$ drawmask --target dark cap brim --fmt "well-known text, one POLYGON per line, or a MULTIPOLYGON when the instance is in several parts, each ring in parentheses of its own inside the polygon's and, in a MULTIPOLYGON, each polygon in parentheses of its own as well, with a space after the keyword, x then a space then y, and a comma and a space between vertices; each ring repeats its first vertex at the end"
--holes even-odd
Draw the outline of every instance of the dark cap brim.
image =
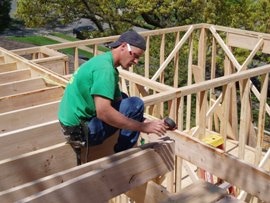
POLYGON ((121 45, 121 42, 117 41, 110 43, 108 45, 109 48, 115 48, 121 45))

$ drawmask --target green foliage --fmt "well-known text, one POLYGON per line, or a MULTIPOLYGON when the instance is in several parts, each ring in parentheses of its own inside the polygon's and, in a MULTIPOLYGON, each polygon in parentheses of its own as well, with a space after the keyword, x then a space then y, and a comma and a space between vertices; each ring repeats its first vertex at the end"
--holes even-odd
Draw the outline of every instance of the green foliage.
POLYGON ((10 39, 16 41, 32 44, 39 46, 54 44, 58 43, 60 43, 56 41, 45 37, 39 36, 27 36, 23 37, 7 37, 10 39))
POLYGON ((0 3, 0 32, 4 30, 4 29, 8 27, 11 19, 9 15, 9 13, 11 9, 11 0, 1 0, 0 3))
POLYGON ((87 18, 93 21, 98 29, 100 34, 103 36, 118 34, 134 26, 142 27, 147 29, 162 28, 189 24, 202 23, 209 23, 238 28, 265 32, 269 32, 270 24, 270 2, 266 0, 211 0, 206 1, 202 0, 193 0, 189 1, 181 0, 151 0, 147 1, 143 0, 117 0, 113 1, 109 0, 85 0, 81 1, 77 0, 18 0, 17 16, 25 22, 27 26, 31 27, 54 26, 60 24, 66 24, 82 18, 87 18), (108 25, 109 29, 105 31, 104 24, 108 25))

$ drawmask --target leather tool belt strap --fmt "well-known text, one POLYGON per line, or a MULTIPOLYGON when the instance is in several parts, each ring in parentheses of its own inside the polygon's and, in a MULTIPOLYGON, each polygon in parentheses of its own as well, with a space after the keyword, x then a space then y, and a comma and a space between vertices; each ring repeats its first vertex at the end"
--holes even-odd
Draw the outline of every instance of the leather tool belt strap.
POLYGON ((85 147, 87 143, 88 139, 88 128, 86 122, 82 121, 80 125, 74 126, 66 126, 60 122, 62 129, 64 135, 66 140, 68 141, 66 142, 72 145, 72 146, 76 148, 81 147, 85 147))

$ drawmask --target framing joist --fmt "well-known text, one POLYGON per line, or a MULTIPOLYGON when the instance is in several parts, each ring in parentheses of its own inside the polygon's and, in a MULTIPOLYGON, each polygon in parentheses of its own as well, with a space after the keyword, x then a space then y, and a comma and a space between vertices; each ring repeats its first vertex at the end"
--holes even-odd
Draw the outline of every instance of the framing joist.
POLYGON ((270 193, 268 192, 270 189, 270 177, 269 173, 259 168, 246 163, 227 153, 222 150, 215 148, 209 146, 183 133, 178 134, 173 132, 168 132, 169 137, 175 141, 175 151, 176 155, 181 157, 197 166, 206 170, 218 177, 242 189, 264 201, 269 201, 270 197, 270 193))
POLYGON ((52 102, 56 100, 60 100, 63 94, 63 88, 58 86, 54 86, 56 87, 47 87, 42 89, 34 90, 32 91, 19 94, 0 98, 0 111, 1 113, 17 109, 29 107, 35 105, 39 105, 43 103, 50 102, 52 102), (26 102, 31 100, 31 103, 26 102))
POLYGON ((2 84, 16 81, 21 80, 29 79, 31 77, 31 73, 30 69, 25 69, 17 70, 16 68, 16 70, 5 72, 0 73, 0 84, 2 84))
POLYGON ((199 180, 188 186, 179 192, 175 193, 171 193, 167 191, 165 187, 159 185, 153 181, 149 181, 145 184, 132 190, 127 193, 127 195, 137 202, 158 203, 204 203, 215 202, 222 203, 220 202, 233 203, 243 203, 243 201, 238 200, 234 197, 230 196, 226 190, 221 188, 206 181, 199 180))
POLYGON ((30 91, 47 87, 46 81, 44 79, 40 77, 35 77, 37 78, 31 78, 24 80, 17 81, 15 82, 11 82, 3 84, 0 85, 0 97, 8 96, 9 95, 18 94, 24 92, 30 91))
POLYGON ((169 140, 165 141, 161 141, 157 143, 153 143, 146 145, 141 149, 131 149, 124 152, 78 166, 62 172, 60 172, 21 187, 22 188, 11 189, 0 193, 0 200, 3 196, 7 198, 10 197, 14 201, 14 193, 19 194, 21 199, 23 193, 17 190, 21 189, 27 191, 25 188, 37 185, 31 188, 37 192, 38 186, 39 184, 44 189, 48 183, 49 185, 48 189, 39 192, 20 200, 20 202, 48 202, 49 199, 52 202, 82 202, 91 199, 92 202, 106 202, 115 196, 126 192, 130 189, 143 184, 156 177, 164 174, 173 169, 174 163, 174 142, 169 140), (8 193, 13 193, 13 195, 9 196, 8 193))
POLYGON ((64 138, 61 131, 58 119, 53 121, 47 122, 22 128, 8 132, 0 134, 0 146, 1 150, 0 157, 1 160, 6 159, 17 156, 51 146, 60 143, 65 142, 64 138))
POLYGON ((0 161, 0 165, 1 173, 0 175, 1 179, 0 187, 1 191, 6 190, 15 186, 30 182, 46 176, 51 175, 60 171, 76 166, 75 154, 74 153, 70 146, 64 143, 66 142, 54 145, 31 152, 26 153, 18 156, 6 159, 0 161))
POLYGON ((0 128, 0 137, 2 133, 6 133, 11 131, 18 130, 22 128, 25 128, 48 122, 55 120, 56 120, 57 123, 57 115, 56 113, 59 105, 59 101, 52 101, 54 102, 45 103, 38 105, 33 106, 3 113, 0 113, 0 121, 1 119, 0 128))

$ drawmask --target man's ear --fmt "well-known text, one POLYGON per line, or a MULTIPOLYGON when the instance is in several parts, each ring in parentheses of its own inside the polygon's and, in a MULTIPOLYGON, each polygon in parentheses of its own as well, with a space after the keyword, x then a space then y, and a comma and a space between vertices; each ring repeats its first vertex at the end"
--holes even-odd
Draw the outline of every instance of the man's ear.
POLYGON ((126 42, 122 42, 120 46, 121 48, 121 50, 125 50, 127 45, 127 43, 126 42))
POLYGON ((124 48, 128 45, 127 44, 126 42, 122 42, 120 46, 124 48))

